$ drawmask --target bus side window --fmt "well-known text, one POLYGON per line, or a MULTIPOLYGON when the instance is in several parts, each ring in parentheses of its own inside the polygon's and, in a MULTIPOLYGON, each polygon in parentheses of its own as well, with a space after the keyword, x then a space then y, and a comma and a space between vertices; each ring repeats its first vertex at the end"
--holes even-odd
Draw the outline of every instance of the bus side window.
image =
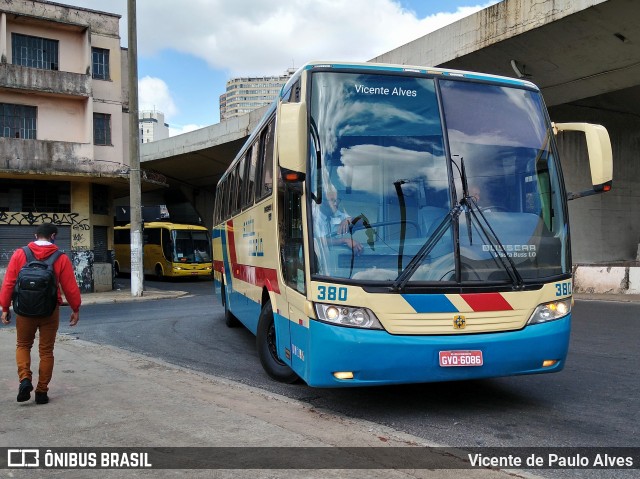
POLYGON ((123 229, 121 230, 114 230, 114 244, 123 244, 130 245, 130 230, 128 229, 123 229))
POLYGON ((237 174, 238 179, 237 188, 235 192, 236 200, 236 211, 240 211, 240 210, 245 208, 244 197, 244 191, 247 185, 245 180, 246 176, 246 168, 247 158, 245 155, 239 162, 236 166, 237 174))
POLYGON ((230 172, 229 181, 228 199, 229 209, 229 213, 234 216, 237 212, 236 203, 236 197, 235 193, 237 192, 237 168, 233 167, 235 168, 230 172))
POLYGON ((247 155, 247 178, 246 199, 245 199, 247 206, 252 206, 254 202, 255 186, 255 178, 257 166, 259 150, 259 144, 257 141, 252 147, 247 155))
POLYGON ((228 217, 228 206, 227 202, 228 194, 227 196, 228 182, 228 176, 222 183, 219 188, 219 190, 216 194, 220 196, 219 200, 220 206, 220 222, 226 221, 228 217))
POLYGON ((145 244, 150 245, 160 245, 160 232, 158 228, 151 228, 145 230, 145 244))
POLYGON ((213 224, 214 226, 220 223, 221 219, 220 214, 220 191, 221 184, 218 184, 215 190, 214 191, 214 203, 213 220, 213 224))
POLYGON ((260 143, 261 147, 261 153, 259 161, 261 165, 260 173, 260 182, 258 186, 259 190, 259 198, 261 199, 271 194, 273 187, 273 160, 274 138, 274 126, 275 118, 273 118, 261 135, 261 139, 260 143))

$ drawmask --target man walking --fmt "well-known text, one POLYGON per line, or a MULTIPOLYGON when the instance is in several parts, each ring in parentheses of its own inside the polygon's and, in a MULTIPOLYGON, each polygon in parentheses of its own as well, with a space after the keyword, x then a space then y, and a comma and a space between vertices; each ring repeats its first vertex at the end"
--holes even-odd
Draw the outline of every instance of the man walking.
MULTIPOLYGON (((37 330, 39 332, 39 353, 40 359, 38 381, 35 392, 35 403, 40 404, 48 403, 48 385, 52 377, 54 362, 53 350, 59 323, 59 309, 62 302, 59 286, 57 290, 57 305, 50 316, 28 317, 17 314, 16 319, 17 344, 16 359, 20 383, 17 398, 18 403, 30 400, 32 390, 31 351, 37 330)), ((71 262, 66 255, 60 254, 53 264, 53 270, 58 283, 63 290, 68 303, 71 308, 70 326, 75 326, 79 319, 79 310, 81 303, 81 297, 71 262)), ((25 253, 21 247, 13 253, 7 268, 0 294, 0 304, 2 308, 1 320, 5 325, 10 323, 10 315, 9 308, 19 272, 28 260, 25 253)), ((36 241, 30 242, 27 246, 31 251, 36 260, 45 260, 59 249, 54 243, 58 231, 54 224, 48 223, 39 226, 36 231, 36 241)))

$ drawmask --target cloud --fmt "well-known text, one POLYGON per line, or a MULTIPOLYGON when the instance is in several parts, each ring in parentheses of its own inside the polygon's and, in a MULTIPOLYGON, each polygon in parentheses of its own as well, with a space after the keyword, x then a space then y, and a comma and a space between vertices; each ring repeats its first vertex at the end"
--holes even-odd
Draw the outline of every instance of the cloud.
POLYGON ((212 68, 227 70, 231 76, 281 74, 287 67, 298 66, 310 60, 334 59, 339 60, 365 61, 479 10, 482 6, 459 8, 455 13, 441 13, 421 19, 391 0, 292 0, 285 2, 281 0, 239 0, 232 2, 225 0, 195 0, 181 3, 178 10, 173 0, 155 0, 151 2, 140 2, 138 17, 141 21, 138 33, 140 54, 148 55, 165 48, 171 48, 203 58, 212 68), (171 25, 171 28, 158 28, 162 25, 171 25))
POLYGON ((139 110, 157 110, 163 112, 167 121, 170 121, 171 117, 177 114, 178 110, 173 99, 168 86, 162 79, 146 76, 138 81, 139 98, 138 100, 139 106, 139 110))
POLYGON ((175 126, 171 125, 169 127, 169 134, 171 137, 186 133, 200 129, 206 127, 207 125, 188 124, 186 125, 179 125, 175 126))
MULTIPOLYGON (((173 0, 141 0, 137 2, 138 40, 139 55, 153 55, 164 49, 172 49, 204 59, 213 69, 222 69, 232 76, 281 74, 289 67, 301 65, 311 60, 334 60, 365 61, 469 15, 498 1, 487 0, 474 6, 460 7, 454 12, 436 14, 419 19, 414 12, 403 8, 394 0, 191 0, 177 3, 173 0)), ((103 0, 67 0, 68 3, 99 10, 108 10, 122 15, 120 31, 125 47, 127 31, 127 5, 125 0, 112 0, 106 7, 103 0)))

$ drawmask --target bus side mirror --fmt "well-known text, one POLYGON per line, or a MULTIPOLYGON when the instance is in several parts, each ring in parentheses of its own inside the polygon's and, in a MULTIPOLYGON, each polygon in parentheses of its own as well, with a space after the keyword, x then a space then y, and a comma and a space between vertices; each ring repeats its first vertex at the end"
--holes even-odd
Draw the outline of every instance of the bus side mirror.
POLYGON ((307 111, 304 103, 280 103, 277 121, 277 137, 279 157, 279 163, 282 168, 291 172, 297 172, 304 173, 306 168, 308 144, 307 111))
POLYGON ((579 131, 585 134, 589 159, 593 188, 594 189, 576 193, 568 193, 568 200, 605 192, 610 190, 612 185, 613 165, 611 142, 606 128, 600 125, 585 123, 552 123, 553 130, 556 135, 564 131, 579 131))

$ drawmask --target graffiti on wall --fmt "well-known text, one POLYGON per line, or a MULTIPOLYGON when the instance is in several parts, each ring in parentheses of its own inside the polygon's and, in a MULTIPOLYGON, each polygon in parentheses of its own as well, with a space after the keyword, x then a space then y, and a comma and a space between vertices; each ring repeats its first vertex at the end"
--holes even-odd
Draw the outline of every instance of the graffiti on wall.
MULTIPOLYGON (((88 218, 76 213, 45 213, 23 212, 0 212, 0 224, 16 226, 36 226, 43 223, 52 223, 59 226, 68 226, 72 229, 71 244, 72 250, 69 255, 74 267, 76 278, 82 293, 93 292, 94 286, 93 270, 94 252, 90 250, 90 223, 88 218)), ((7 264, 14 251, 7 251, 3 249, 0 253, 0 263, 7 264)))
POLYGON ((8 225, 29 226, 45 223, 52 223, 58 225, 70 226, 75 231, 89 231, 90 227, 88 218, 83 218, 77 213, 46 213, 18 212, 14 213, 0 212, 0 223, 8 225))
POLYGON ((73 250, 90 250, 90 228, 89 219, 77 213, 45 213, 23 212, 0 212, 0 224, 20 226, 32 226, 44 223, 51 223, 61 226, 70 226, 73 232, 71 245, 73 250))
POLYGON ((74 251, 71 259, 73 264, 77 282, 82 293, 88 293, 93 292, 94 288, 93 268, 94 258, 94 253, 91 251, 74 251))

